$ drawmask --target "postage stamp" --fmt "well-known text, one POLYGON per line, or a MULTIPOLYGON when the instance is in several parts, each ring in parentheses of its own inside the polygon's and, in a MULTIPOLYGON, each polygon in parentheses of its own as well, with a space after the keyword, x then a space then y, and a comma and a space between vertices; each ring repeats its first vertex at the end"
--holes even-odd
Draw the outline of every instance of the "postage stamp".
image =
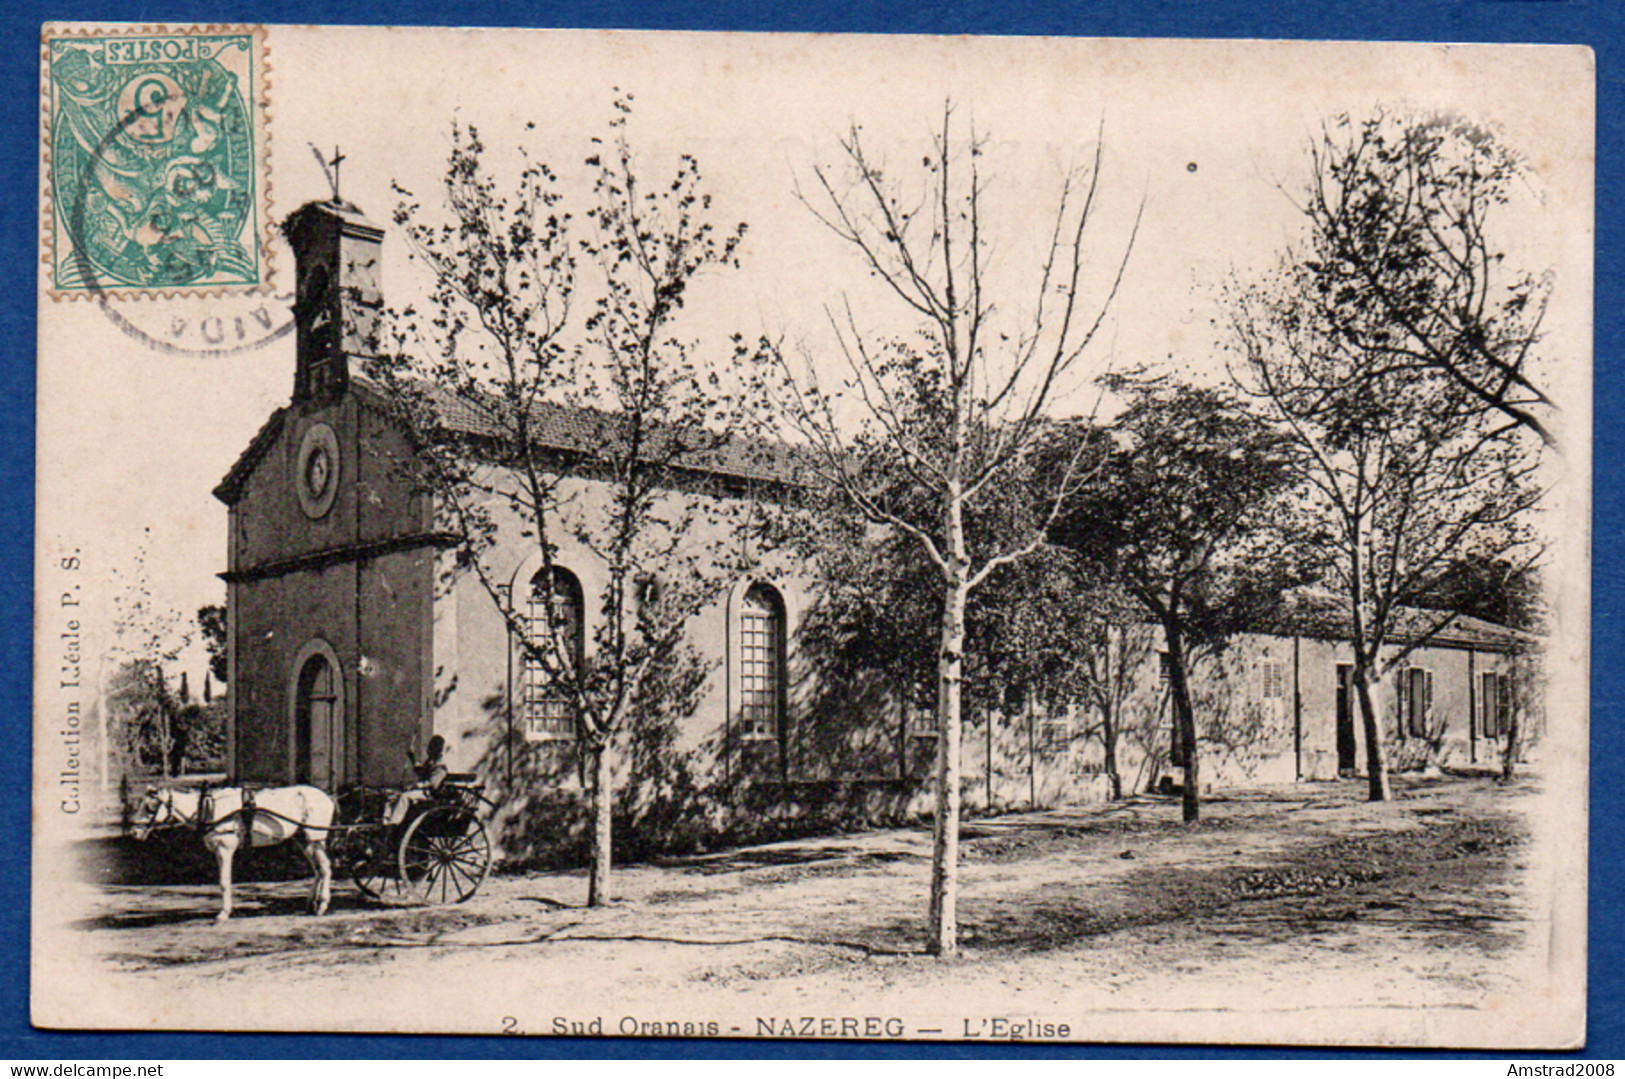
POLYGON ((444 1032, 525 1036, 1573 1047, 1585 1040, 1589 555, 1591 448, 1595 72, 1588 49, 1478 45, 626 33, 295 26, 179 30, 54 26, 45 31, 33 691, 32 1021, 45 1028, 444 1032), (253 986, 253 1007, 220 1008, 222 986, 253 986))
POLYGON ((50 271, 52 297, 104 295, 143 296, 251 290, 267 284, 269 145, 265 123, 266 55, 263 28, 47 28, 43 34, 44 122, 46 203, 42 249, 50 271))

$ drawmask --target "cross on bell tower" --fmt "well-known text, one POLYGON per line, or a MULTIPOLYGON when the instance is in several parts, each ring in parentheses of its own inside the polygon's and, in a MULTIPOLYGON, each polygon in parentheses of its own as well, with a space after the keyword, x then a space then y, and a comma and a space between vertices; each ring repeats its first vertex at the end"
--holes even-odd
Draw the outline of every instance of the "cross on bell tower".
POLYGON ((340 152, 340 148, 336 144, 331 160, 326 159, 312 143, 311 148, 332 191, 332 203, 337 204, 343 204, 340 192, 340 165, 348 158, 340 152))

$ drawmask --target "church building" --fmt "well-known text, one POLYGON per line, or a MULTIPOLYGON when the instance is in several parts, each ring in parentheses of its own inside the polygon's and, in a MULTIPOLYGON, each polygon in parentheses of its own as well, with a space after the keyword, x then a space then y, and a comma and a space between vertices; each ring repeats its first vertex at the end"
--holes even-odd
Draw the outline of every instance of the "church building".
MULTIPOLYGON (((541 617, 535 605, 549 602, 580 648, 587 648, 609 572, 602 559, 576 537, 561 534, 548 581, 535 542, 524 543, 518 521, 490 557, 503 581, 505 613, 486 589, 447 570, 456 554, 451 538, 437 530, 434 500, 408 480, 409 441, 390 416, 389 401, 361 371, 380 311, 381 230, 346 202, 304 205, 283 226, 296 257, 296 371, 291 401, 271 416, 214 492, 228 508, 227 627, 231 697, 227 765, 236 780, 259 783, 310 783, 327 790, 398 786, 410 780, 408 751, 421 756, 432 734, 444 736, 450 769, 478 773, 514 820, 546 804, 571 818, 586 785, 570 708, 549 689, 509 632, 510 615, 541 617)), ((806 687, 797 685, 796 629, 810 595, 809 582, 792 575, 743 577, 689 623, 689 638, 709 668, 695 707, 662 750, 709 793, 819 775, 852 775, 851 764, 826 755, 819 767, 792 758, 791 709, 806 687)), ((724 445, 706 459, 707 487, 718 498, 762 498, 797 484, 790 456, 781 449, 724 445)), ((536 415, 547 449, 589 453, 595 436, 586 412, 547 404, 536 415)), ((442 421, 477 435, 483 417, 449 399, 442 421)), ((498 823, 512 848, 537 849, 536 824, 498 823)), ((569 478, 578 502, 605 501, 607 485, 586 476, 569 478)), ((873 778, 883 783, 909 780, 892 762, 873 778)), ((875 721, 898 730, 901 720, 888 710, 875 721)))

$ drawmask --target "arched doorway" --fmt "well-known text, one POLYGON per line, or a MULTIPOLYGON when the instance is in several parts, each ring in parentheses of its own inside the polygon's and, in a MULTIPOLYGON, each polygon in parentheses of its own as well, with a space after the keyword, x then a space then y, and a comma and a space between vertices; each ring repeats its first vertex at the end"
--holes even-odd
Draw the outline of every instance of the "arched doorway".
POLYGON ((302 649, 296 671, 292 704, 292 780, 297 783, 309 784, 330 792, 336 790, 342 770, 340 730, 342 722, 342 684, 335 656, 325 642, 314 641, 302 649))

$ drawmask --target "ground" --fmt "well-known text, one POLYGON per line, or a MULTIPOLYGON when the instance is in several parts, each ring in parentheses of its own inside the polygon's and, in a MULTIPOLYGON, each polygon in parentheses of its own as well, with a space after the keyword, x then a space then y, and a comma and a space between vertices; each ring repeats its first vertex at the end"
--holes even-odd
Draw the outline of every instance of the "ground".
POLYGON ((122 1015, 152 1006, 152 1025, 294 1028, 809 1036, 1010 1037, 1423 1042, 1452 1039, 1461 1022, 1483 1020, 1527 990, 1523 974, 1544 962, 1537 919, 1520 883, 1530 852, 1524 812, 1538 784, 1477 777, 1401 782, 1397 801, 1369 805, 1357 780, 1226 793, 1206 803, 1199 826, 1180 824, 1177 800, 1145 796, 1114 804, 1008 815, 966 822, 960 906, 962 955, 948 962, 921 954, 930 854, 929 829, 896 829, 768 845, 615 870, 615 904, 588 910, 583 872, 494 874, 471 902, 447 907, 380 909, 338 878, 331 913, 319 919, 302 914, 303 881, 240 884, 236 919, 216 926, 217 891, 202 884, 101 886, 74 931, 122 1015))

